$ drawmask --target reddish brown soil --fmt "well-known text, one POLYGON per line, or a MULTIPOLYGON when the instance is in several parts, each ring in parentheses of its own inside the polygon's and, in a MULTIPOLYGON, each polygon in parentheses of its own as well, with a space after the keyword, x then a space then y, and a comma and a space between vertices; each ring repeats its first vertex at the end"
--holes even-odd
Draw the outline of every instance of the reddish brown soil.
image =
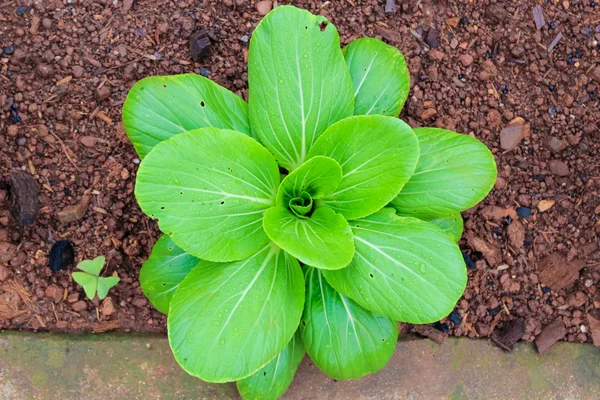
MULTIPOLYGON (((520 316, 525 321, 525 339, 531 340, 550 322, 562 316, 569 341, 591 341, 587 315, 600 316, 600 254, 598 247, 600 228, 600 141, 598 87, 600 83, 600 46, 600 5, 591 8, 589 0, 543 1, 546 26, 537 31, 531 11, 538 1, 399 1, 396 13, 384 13, 384 0, 293 1, 290 2, 331 18, 340 31, 343 45, 360 36, 382 37, 404 51, 412 76, 412 93, 401 116, 413 126, 432 125, 473 135, 488 145, 496 156, 500 175, 495 189, 481 205, 464 213, 466 230, 461 246, 475 261, 466 293, 457 306, 453 323, 448 319, 437 326, 454 335, 488 336, 495 326, 520 316), (560 254, 565 268, 581 262, 583 268, 565 289, 547 291, 539 276, 548 254, 560 254), (531 128, 513 150, 500 150, 500 131, 518 116, 531 128), (553 207, 542 213, 536 208, 541 200, 554 200, 553 207), (531 208, 531 217, 516 217, 515 210, 519 206, 531 208), (560 31, 564 35, 549 55, 546 48, 560 31), (552 152, 545 143, 553 135, 558 143, 552 152), (513 216, 509 226, 504 215, 513 216), (428 49, 424 41, 439 48, 428 49)), ((144 76, 210 70, 210 78, 246 98, 248 37, 260 19, 252 0, 184 0, 170 1, 138 0, 124 13, 122 0, 23 0, 0 2, 0 47, 14 45, 14 55, 0 54, 0 183, 15 169, 29 170, 40 184, 41 212, 34 224, 21 228, 10 216, 6 193, 0 189, 0 242, 9 242, 19 249, 8 264, 0 266, 0 298, 13 314, 11 319, 0 319, 0 328, 64 331, 104 330, 165 331, 165 318, 151 307, 138 287, 138 272, 159 233, 154 223, 141 214, 133 195, 137 158, 120 125, 121 108, 129 87, 144 76), (47 255, 54 240, 67 239, 74 243, 77 261, 105 254, 108 261, 104 274, 118 273, 122 280, 109 294, 115 309, 86 299, 67 271, 50 274, 47 255), (200 27, 212 33, 213 47, 201 63, 191 63, 187 37, 200 27), (92 199, 82 220, 62 225, 56 214, 66 206, 77 204, 87 190, 92 199), (16 102, 22 122, 13 125, 9 106, 16 102), (19 296, 7 287, 13 280, 26 291, 19 296), (31 6, 22 17, 14 12, 20 4, 31 6)))

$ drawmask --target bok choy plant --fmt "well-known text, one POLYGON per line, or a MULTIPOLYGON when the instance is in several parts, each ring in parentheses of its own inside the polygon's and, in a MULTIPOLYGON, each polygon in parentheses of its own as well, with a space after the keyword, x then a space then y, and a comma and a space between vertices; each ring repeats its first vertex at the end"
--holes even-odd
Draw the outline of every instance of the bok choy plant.
POLYGON ((463 231, 460 212, 480 202, 494 186, 497 170, 490 149, 472 137, 437 128, 413 128, 397 118, 409 93, 409 74, 403 55, 395 48, 373 38, 357 39, 341 50, 337 29, 325 18, 291 6, 280 6, 271 11, 257 26, 251 38, 248 60, 248 102, 204 77, 192 74, 144 78, 131 89, 123 108, 124 127, 142 161, 137 174, 135 194, 142 211, 157 221, 162 234, 139 273, 143 291, 158 310, 168 315, 168 337, 175 358, 187 373, 209 382, 236 382, 243 398, 276 398, 286 391, 305 352, 326 374, 338 380, 358 378, 383 368, 394 352, 398 332, 397 321, 419 324, 435 322, 450 314, 468 282, 465 265, 457 243, 463 231))

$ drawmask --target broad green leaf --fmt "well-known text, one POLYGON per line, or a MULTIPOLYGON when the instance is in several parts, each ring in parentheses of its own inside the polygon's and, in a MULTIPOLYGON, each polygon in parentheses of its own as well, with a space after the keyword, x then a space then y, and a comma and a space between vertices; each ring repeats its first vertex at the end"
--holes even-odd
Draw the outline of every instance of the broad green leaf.
POLYGON ((399 50, 379 40, 372 38, 361 38, 353 41, 344 48, 344 56, 353 81, 355 100, 354 115, 360 115, 379 114, 397 117, 400 113, 410 91, 410 75, 404 57, 399 50))
POLYGON ((431 219, 423 219, 439 227, 451 237, 456 242, 460 241, 463 231, 463 220, 459 212, 453 214, 448 216, 431 219))
POLYGON ((171 237, 176 244, 188 253, 202 259, 220 262, 244 259, 262 248, 269 239, 261 227, 264 211, 274 205, 279 179, 278 167, 270 153, 255 140, 239 132, 212 128, 204 128, 177 135, 167 141, 159 143, 142 162, 138 171, 135 192, 140 207, 148 215, 158 220, 160 229, 171 237))
POLYGON ((418 128, 414 130, 418 138, 421 152, 418 164, 412 177, 399 194, 390 204, 402 214, 406 214, 418 217, 441 217, 468 209, 484 199, 495 184, 497 173, 496 163, 491 152, 483 143, 472 137, 442 129, 434 128, 418 128))
POLYGON ((254 30, 250 44, 248 62, 249 100, 249 115, 252 132, 275 156, 279 165, 291 171, 303 163, 310 148, 320 134, 332 123, 352 115, 354 107, 353 87, 350 75, 343 58, 337 30, 325 17, 312 15, 307 11, 290 6, 279 6, 269 13, 254 30))
POLYGON ((404 122, 396 118, 377 115, 356 116, 345 119, 329 127, 310 150, 308 158, 319 155, 331 157, 339 163, 342 168, 342 181, 334 192, 324 197, 321 202, 350 219, 360 218, 374 213, 394 199, 411 176, 417 163, 419 154, 418 142, 411 128, 404 122))
POLYGON ((280 247, 306 265, 324 269, 337 269, 345 267, 352 259, 354 252, 354 245, 351 229, 344 217, 327 207, 317 208, 309 218, 299 218, 286 208, 276 206, 266 211, 264 219, 264 228, 271 240, 280 247))
POLYGON ((148 77, 139 81, 131 88, 123 107, 123 120, 126 133, 132 142, 140 158, 144 158, 156 144, 177 134, 187 131, 205 127, 211 127, 236 130, 250 135, 247 107, 246 102, 238 96, 208 79, 198 75, 190 74, 148 77))
POLYGON ((117 285, 121 278, 113 276, 108 277, 99 277, 97 283, 97 293, 100 300, 103 300, 107 295, 109 290, 116 285, 117 285))
POLYGON ((355 379, 377 371, 384 367, 390 359, 395 349, 398 334, 397 323, 385 317, 372 313, 334 290, 323 277, 320 270, 309 268, 305 270, 306 290, 306 299, 300 327, 304 344, 311 359, 319 368, 331 377, 338 380, 355 379))
POLYGON ((300 333, 298 330, 292 339, 281 353, 264 367, 259 370, 249 377, 236 382, 237 388, 243 400, 275 400, 285 393, 287 389, 292 382, 297 369, 306 352, 302 342, 300 333))
POLYGON ((277 193, 277 205, 287 207, 289 202, 293 198, 300 197, 303 191, 309 193, 313 199, 319 199, 334 191, 339 184, 342 178, 342 169, 336 161, 328 157, 321 156, 317 156, 310 159, 283 179, 277 193))
POLYGON ((94 275, 91 275, 85 272, 73 272, 72 276, 75 282, 82 286, 86 295, 89 299, 93 299, 96 294, 98 283, 98 277, 94 275))
POLYGON ((375 214, 364 219, 352 221, 351 225, 354 233, 356 250, 354 258, 348 267, 338 271, 325 271, 325 276, 329 283, 337 290, 371 311, 384 315, 395 320, 417 324, 431 323, 439 320, 450 313, 466 287, 467 277, 465 264, 460 250, 452 238, 435 225, 415 218, 399 217, 393 214, 393 210, 386 208, 375 214))
POLYGON ((194 268, 182 282, 172 298, 169 311, 168 322, 169 341, 176 360, 187 373, 209 382, 228 382, 246 378, 275 358, 288 344, 298 327, 304 302, 304 284, 301 268, 296 260, 274 245, 269 244, 245 260, 227 263, 204 263, 201 268, 194 268))
POLYGON ((92 275, 98 276, 100 273, 105 263, 105 256, 99 256, 92 260, 85 260, 78 263, 76 267, 81 270, 86 272, 92 275))
POLYGON ((168 235, 162 235, 157 241, 153 247, 151 255, 144 263, 141 268, 139 277, 140 285, 144 294, 158 311, 167 314, 172 296, 181 282, 194 267, 199 263, 199 259, 186 253, 174 243, 168 235))

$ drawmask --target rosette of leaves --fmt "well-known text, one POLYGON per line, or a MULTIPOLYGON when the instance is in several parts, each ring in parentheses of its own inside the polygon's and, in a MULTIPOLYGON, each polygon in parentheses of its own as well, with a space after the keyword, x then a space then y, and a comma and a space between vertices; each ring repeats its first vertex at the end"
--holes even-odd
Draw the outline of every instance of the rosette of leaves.
POLYGON ((185 75, 145 78, 132 87, 122 111, 126 130, 142 161, 137 176, 135 195, 142 210, 157 221, 163 234, 140 272, 142 290, 159 311, 168 314, 169 341, 177 362, 189 373, 208 382, 236 381, 243 398, 275 398, 284 393, 306 351, 319 368, 335 379, 354 379, 381 369, 391 358, 397 340, 397 320, 417 324, 436 322, 450 313, 466 287, 467 273, 457 242, 463 232, 460 212, 482 201, 495 183, 496 165, 488 148, 474 138, 442 129, 412 128, 397 118, 409 93, 409 75, 404 58, 397 49, 375 39, 357 39, 341 50, 336 28, 323 17, 289 6, 280 6, 271 11, 253 31, 248 58, 248 102, 200 75, 185 75))

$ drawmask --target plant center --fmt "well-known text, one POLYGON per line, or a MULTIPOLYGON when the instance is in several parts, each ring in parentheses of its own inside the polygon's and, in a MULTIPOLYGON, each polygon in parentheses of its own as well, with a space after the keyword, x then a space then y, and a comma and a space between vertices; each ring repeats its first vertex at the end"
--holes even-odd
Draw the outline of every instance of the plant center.
POLYGON ((297 216, 301 218, 309 218, 313 210, 314 204, 313 200, 311 196, 308 192, 304 191, 299 196, 291 199, 288 204, 291 211, 297 216))

